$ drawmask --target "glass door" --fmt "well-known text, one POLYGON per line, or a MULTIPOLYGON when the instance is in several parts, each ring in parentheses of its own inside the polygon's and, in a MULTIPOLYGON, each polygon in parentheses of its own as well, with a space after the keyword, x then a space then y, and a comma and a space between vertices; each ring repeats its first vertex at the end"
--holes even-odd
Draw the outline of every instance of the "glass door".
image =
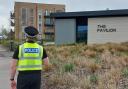
POLYGON ((76 20, 76 41, 79 42, 83 42, 87 43, 87 31, 88 33, 87 29, 88 31, 87 18, 85 17, 77 17, 76 20))

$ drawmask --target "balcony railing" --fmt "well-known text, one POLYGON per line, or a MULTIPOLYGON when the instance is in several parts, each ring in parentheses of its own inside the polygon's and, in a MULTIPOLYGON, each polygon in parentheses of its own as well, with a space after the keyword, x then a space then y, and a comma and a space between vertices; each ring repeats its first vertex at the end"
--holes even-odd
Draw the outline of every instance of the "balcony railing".
POLYGON ((52 23, 44 23, 44 25, 49 27, 53 27, 55 25, 52 23))
POLYGON ((14 19, 15 17, 15 13, 11 12, 10 15, 11 19, 14 19))
POLYGON ((44 24, 46 26, 54 26, 54 23, 52 19, 47 19, 44 24))
POLYGON ((11 21, 11 26, 15 26, 15 23, 11 21))

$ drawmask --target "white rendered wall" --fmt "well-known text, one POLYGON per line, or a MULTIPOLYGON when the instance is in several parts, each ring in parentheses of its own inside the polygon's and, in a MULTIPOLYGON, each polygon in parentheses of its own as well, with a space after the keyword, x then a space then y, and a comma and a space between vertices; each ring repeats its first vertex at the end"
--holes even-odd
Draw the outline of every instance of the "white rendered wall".
POLYGON ((102 17, 98 18, 100 17, 96 18, 88 18, 88 44, 92 44, 96 43, 98 44, 110 42, 115 43, 125 42, 128 41, 128 17, 108 17, 100 18, 102 17))

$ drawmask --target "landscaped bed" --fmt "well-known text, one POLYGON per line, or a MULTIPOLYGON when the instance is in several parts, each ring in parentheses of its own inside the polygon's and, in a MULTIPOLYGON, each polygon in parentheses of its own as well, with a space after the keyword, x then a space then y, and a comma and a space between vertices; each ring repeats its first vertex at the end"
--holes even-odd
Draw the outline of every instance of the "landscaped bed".
POLYGON ((88 46, 84 44, 67 45, 59 46, 46 46, 45 48, 49 57, 50 61, 52 65, 47 68, 47 70, 42 72, 42 88, 40 89, 128 89, 128 42, 124 43, 118 44, 113 43, 109 43, 100 45, 92 45, 88 46))

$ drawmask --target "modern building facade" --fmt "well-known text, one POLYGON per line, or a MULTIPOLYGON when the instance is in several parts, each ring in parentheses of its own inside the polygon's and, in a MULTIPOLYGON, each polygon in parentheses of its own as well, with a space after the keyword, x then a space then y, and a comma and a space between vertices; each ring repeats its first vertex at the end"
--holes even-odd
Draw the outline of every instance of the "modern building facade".
POLYGON ((51 4, 47 4, 35 3, 19 2, 15 2, 14 12, 15 14, 14 23, 15 21, 15 39, 20 41, 24 40, 25 36, 24 35, 24 28, 27 26, 33 26, 37 28, 39 32, 38 40, 39 38, 39 40, 43 39, 50 40, 54 40, 54 18, 52 18, 50 17, 50 13, 65 12, 65 5, 51 4))
POLYGON ((55 18, 55 44, 70 44, 78 42, 84 42, 88 44, 101 44, 111 42, 113 43, 128 42, 128 9, 123 9, 121 10, 109 10, 97 11, 93 11, 75 12, 57 13, 51 14, 51 16, 55 18))

